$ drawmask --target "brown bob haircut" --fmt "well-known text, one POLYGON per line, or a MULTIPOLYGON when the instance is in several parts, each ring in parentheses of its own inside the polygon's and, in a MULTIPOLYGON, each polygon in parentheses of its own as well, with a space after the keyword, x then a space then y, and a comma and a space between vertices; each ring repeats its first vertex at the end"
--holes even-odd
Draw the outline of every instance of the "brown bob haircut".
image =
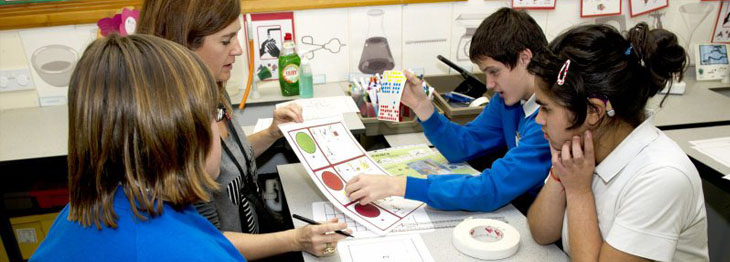
POLYGON ((210 127, 217 104, 218 90, 214 79, 203 61, 186 48, 173 42, 147 35, 134 35, 126 37, 112 35, 93 42, 86 50, 76 66, 69 84, 69 126, 68 161, 70 200, 69 220, 77 222, 86 227, 94 224, 100 230, 102 222, 106 227, 116 228, 117 216, 112 208, 116 189, 121 186, 136 216, 142 220, 161 215, 164 202, 179 210, 196 201, 210 199, 208 192, 218 186, 205 171, 206 155, 214 144, 210 127))
MULTIPOLYGON (((241 13, 240 0, 145 0, 141 11, 140 18, 136 32, 140 34, 151 34, 180 44, 194 51, 203 45, 205 37, 220 31, 238 19, 241 13)), ((220 95, 219 101, 231 112, 230 103, 226 97, 223 83, 218 83, 220 95)))

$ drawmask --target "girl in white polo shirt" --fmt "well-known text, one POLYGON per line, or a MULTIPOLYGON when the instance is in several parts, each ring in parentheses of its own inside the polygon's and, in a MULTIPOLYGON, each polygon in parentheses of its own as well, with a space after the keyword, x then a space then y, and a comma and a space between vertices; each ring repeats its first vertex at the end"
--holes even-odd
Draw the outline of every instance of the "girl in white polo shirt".
POLYGON ((573 28, 550 42, 549 51, 534 58, 527 69, 537 76, 537 103, 541 105, 537 120, 551 145, 553 167, 544 187, 528 212, 528 220, 533 238, 539 243, 546 244, 562 239, 564 249, 574 261, 708 261, 707 226, 701 180, 696 169, 677 144, 654 126, 651 114, 644 109, 648 99, 660 91, 673 76, 682 77, 687 61, 686 54, 673 33, 659 29, 650 30, 644 22, 629 30, 626 39, 613 27, 602 25, 587 25, 573 28))

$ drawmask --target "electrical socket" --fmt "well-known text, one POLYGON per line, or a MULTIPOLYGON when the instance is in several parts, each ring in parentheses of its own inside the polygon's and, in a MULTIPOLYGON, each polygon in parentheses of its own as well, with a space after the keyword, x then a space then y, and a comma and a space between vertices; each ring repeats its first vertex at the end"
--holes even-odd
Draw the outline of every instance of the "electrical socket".
POLYGON ((23 69, 18 69, 0 70, 0 92, 6 92, 24 90, 30 90, 34 89, 34 85, 31 74, 30 70, 27 68, 23 69))

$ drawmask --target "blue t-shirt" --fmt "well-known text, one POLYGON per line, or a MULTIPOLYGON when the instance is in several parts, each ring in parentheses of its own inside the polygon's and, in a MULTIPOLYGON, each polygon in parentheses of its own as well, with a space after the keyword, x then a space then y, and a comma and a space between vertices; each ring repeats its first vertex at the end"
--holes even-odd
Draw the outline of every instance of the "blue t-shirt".
POLYGON ((541 127, 535 121, 537 111, 526 113, 522 105, 506 106, 501 96, 493 96, 489 104, 477 118, 463 126, 452 122, 442 115, 436 112, 428 119, 421 123, 428 140, 451 162, 461 162, 488 154, 506 146, 508 150, 506 154, 492 163, 491 168, 484 170, 480 176, 460 175, 431 175, 426 179, 407 177, 405 197, 411 199, 422 201, 435 208, 447 210, 493 211, 505 205, 525 192, 537 191, 544 183, 551 165, 551 156, 548 142, 544 137, 541 127))
POLYGON ((169 204, 164 204, 162 215, 142 221, 136 217, 130 208, 130 204, 121 187, 116 190, 113 206, 117 217, 117 228, 102 227, 99 231, 95 225, 84 228, 79 223, 68 221, 69 208, 68 204, 58 215, 45 239, 31 257, 30 261, 245 261, 240 252, 207 220, 198 213, 191 204, 180 211, 176 211, 169 204))

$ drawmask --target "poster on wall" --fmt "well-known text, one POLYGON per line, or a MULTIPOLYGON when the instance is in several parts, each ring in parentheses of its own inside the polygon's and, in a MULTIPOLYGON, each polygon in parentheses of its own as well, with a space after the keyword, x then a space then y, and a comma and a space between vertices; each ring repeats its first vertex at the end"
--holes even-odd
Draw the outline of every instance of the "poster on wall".
POLYGON ((292 12, 282 12, 278 13, 251 14, 251 27, 254 32, 247 32, 253 36, 254 62, 254 73, 260 81, 277 80, 279 71, 278 64, 278 58, 282 50, 282 46, 285 34, 290 33, 295 40, 296 38, 294 31, 294 18, 292 12))
POLYGON ((718 14, 713 32, 712 39, 712 43, 730 43, 730 10, 728 2, 723 1, 719 9, 718 14))
POLYGON ((554 9, 557 0, 513 0, 512 3, 512 7, 516 9, 554 9))
POLYGON ((581 17, 588 17, 605 16, 620 15, 622 8, 622 0, 581 0, 581 17))
POLYGON ((67 103, 68 86, 77 62, 86 48, 97 36, 98 27, 94 24, 74 25, 40 28, 23 29, 18 32, 23 45, 23 49, 31 70, 32 82, 37 91, 40 106, 50 106, 63 105, 67 103))
POLYGON ((668 0, 629 0, 629 8, 631 17, 633 17, 651 12, 660 9, 664 8, 668 6, 668 0))

